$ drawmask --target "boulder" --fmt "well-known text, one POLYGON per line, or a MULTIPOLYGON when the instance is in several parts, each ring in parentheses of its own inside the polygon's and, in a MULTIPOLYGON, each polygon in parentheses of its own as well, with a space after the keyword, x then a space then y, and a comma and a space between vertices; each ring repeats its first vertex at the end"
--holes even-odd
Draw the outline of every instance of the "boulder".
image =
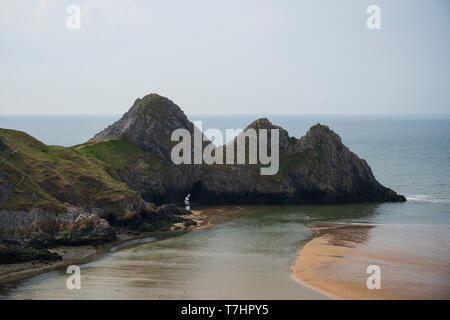
POLYGON ((44 248, 21 241, 8 239, 0 239, 0 264, 5 264, 25 262, 34 260, 53 261, 61 260, 62 258, 57 254, 51 252, 44 248))

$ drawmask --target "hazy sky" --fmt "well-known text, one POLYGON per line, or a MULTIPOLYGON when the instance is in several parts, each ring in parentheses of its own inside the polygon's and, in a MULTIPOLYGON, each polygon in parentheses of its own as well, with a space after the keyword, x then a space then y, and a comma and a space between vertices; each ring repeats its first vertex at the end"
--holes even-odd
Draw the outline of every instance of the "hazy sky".
POLYGON ((450 113, 450 1, 446 0, 329 0, 280 0, 276 1, 252 0, 166 0, 162 1, 134 0, 54 0, 0 0, 0 114, 123 114, 137 98, 155 92, 168 97, 183 108, 186 113, 232 113, 385 114, 450 113), (371 3, 381 7, 381 30, 370 31, 366 26, 367 8, 371 3), (66 27, 67 7, 72 4, 81 6, 81 30, 70 30, 66 27))

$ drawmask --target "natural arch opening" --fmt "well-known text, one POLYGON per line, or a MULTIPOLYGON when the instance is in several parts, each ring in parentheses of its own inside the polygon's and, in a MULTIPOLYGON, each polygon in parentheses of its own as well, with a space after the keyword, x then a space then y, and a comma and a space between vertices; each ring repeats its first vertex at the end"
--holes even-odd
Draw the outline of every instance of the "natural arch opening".
POLYGON ((190 197, 189 199, 191 204, 198 202, 200 202, 203 188, 201 180, 198 181, 194 183, 190 192, 190 197))

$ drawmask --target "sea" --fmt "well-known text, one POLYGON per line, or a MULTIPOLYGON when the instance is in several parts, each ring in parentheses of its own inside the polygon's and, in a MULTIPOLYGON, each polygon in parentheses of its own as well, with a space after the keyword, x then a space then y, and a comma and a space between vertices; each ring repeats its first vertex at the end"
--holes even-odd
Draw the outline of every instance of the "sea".
MULTIPOLYGON (((426 254, 421 257, 427 259, 434 254, 450 263, 450 116, 422 115, 375 116, 367 115, 267 115, 269 121, 287 130, 291 136, 301 138, 313 124, 319 123, 327 125, 341 137, 344 144, 368 163, 379 182, 405 196, 408 201, 400 203, 312 206, 263 206, 252 208, 253 213, 230 218, 210 228, 131 245, 108 253, 98 260, 82 266, 82 290, 69 290, 66 286, 67 273, 63 270, 49 272, 6 286, 0 285, 0 297, 11 299, 192 299, 238 298, 247 299, 312 299, 329 297, 292 280, 291 269, 301 247, 314 235, 308 225, 319 222, 329 222, 380 225, 400 225, 403 231, 412 225, 408 241, 398 241, 414 243, 416 230, 432 227, 438 228, 440 238, 420 247, 426 254)), ((0 127, 25 131, 46 144, 70 146, 85 142, 121 116, 40 115, 36 116, 0 116, 0 127)), ((187 114, 190 121, 202 121, 202 131, 212 128, 223 130, 243 128, 262 115, 227 115, 187 114)), ((450 266, 440 276, 440 281, 450 285, 450 266)), ((442 298, 450 298, 449 292, 442 298)))

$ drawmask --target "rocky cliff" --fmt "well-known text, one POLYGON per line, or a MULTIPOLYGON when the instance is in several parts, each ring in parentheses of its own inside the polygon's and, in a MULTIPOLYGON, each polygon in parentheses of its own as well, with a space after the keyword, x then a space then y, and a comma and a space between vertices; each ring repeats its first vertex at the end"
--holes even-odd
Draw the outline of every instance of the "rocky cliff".
MULTIPOLYGON (((261 164, 194 165, 190 164, 174 165, 170 158, 172 147, 178 142, 170 141, 173 130, 184 128, 193 135, 196 129, 178 106, 168 99, 154 93, 136 101, 125 115, 86 143, 69 148, 46 145, 23 132, 0 129, 0 238, 7 239, 0 247, 0 263, 6 261, 25 259, 33 256, 55 258, 41 248, 53 245, 99 243, 114 240, 115 234, 114 227, 119 226, 145 231, 165 229, 173 223, 185 221, 179 215, 185 211, 174 206, 156 207, 165 203, 181 203, 189 192, 194 203, 209 205, 222 204, 322 204, 376 201, 405 201, 404 197, 383 186, 375 179, 368 164, 345 146, 338 135, 326 126, 318 124, 314 126, 301 138, 290 137, 287 131, 264 118, 252 122, 246 130, 278 129, 280 161, 277 175, 260 175, 261 164)), ((229 144, 215 149, 225 151, 237 143, 237 138, 229 144)), ((204 138, 201 148, 211 143, 204 138)))
MULTIPOLYGON (((171 132, 178 128, 185 128, 193 133, 193 126, 178 106, 168 99, 155 94, 150 94, 142 99, 138 99, 128 112, 118 121, 95 136, 98 145, 110 143, 112 138, 135 143, 145 152, 119 167, 115 166, 116 175, 134 190, 138 191, 146 201, 161 201, 180 202, 189 192, 194 202, 207 205, 214 204, 299 204, 322 203, 343 203, 377 201, 405 201, 404 197, 381 185, 375 178, 367 163, 349 150, 342 142, 339 136, 326 126, 318 124, 314 126, 301 138, 290 137, 286 130, 273 124, 266 118, 255 120, 244 130, 253 129, 257 132, 262 129, 267 129, 269 133, 268 139, 270 142, 270 129, 279 129, 280 171, 274 176, 261 176, 260 171, 261 165, 203 165, 197 166, 185 164, 174 166, 168 156, 173 145, 169 143, 171 132), (147 158, 152 155, 152 160, 147 158), (152 167, 157 163, 157 168, 152 167)), ((238 136, 231 142, 236 150, 238 136)), ((222 146, 224 157, 228 146, 222 146)), ((105 162, 112 163, 107 158, 105 162)))
MULTIPOLYGON (((128 185, 111 174, 115 171, 110 166, 86 152, 83 147, 68 148, 57 146, 48 146, 25 133, 13 130, 0 129, 0 239, 12 240, 3 243, 0 252, 0 263, 8 261, 43 257, 43 248, 60 245, 98 244, 114 240, 116 236, 113 226, 127 227, 143 231, 149 231, 168 228, 174 222, 184 221, 176 213, 165 211, 143 200, 139 193, 130 189, 128 185)), ((116 159, 133 150, 124 147, 116 154, 116 159)), ((104 156, 111 160, 115 156, 108 153, 109 149, 101 149, 98 153, 105 151, 104 156)), ((127 143, 127 147, 139 149, 136 145, 127 143)), ((126 162, 126 157, 119 160, 126 162)))
MULTIPOLYGON (((139 192, 146 201, 159 203, 178 202, 182 201, 194 183, 200 179, 201 169, 200 165, 173 165, 170 155, 173 147, 177 142, 171 140, 172 132, 177 129, 187 129, 193 137, 195 129, 199 132, 206 146, 208 142, 178 106, 170 100, 156 94, 149 94, 141 99, 137 99, 128 112, 124 114, 122 118, 94 136, 92 145, 79 147, 82 152, 90 152, 97 156, 101 157, 104 162, 109 165, 120 180, 125 182, 130 188, 139 192), (127 162, 119 163, 97 152, 98 148, 112 148, 112 144, 119 144, 130 149, 136 146, 133 157, 126 154, 127 162)), ((120 155, 129 151, 115 149, 110 151, 120 155)), ((192 140, 192 154, 194 144, 192 140)))
MULTIPOLYGON (((248 203, 257 204, 261 203, 272 204, 325 204, 390 201, 405 201, 404 197, 381 185, 375 178, 367 162, 349 150, 342 142, 340 137, 326 126, 319 124, 313 126, 302 138, 298 139, 289 136, 286 130, 272 124, 269 120, 264 118, 253 122, 245 130, 254 128, 257 132, 261 129, 279 129, 279 144, 280 156, 279 171, 276 175, 270 176, 260 175, 259 166, 239 165, 232 165, 209 167, 205 167, 201 179, 195 184, 192 192, 194 201, 202 203, 248 203)), ((236 146, 237 136, 232 143, 236 146)))

